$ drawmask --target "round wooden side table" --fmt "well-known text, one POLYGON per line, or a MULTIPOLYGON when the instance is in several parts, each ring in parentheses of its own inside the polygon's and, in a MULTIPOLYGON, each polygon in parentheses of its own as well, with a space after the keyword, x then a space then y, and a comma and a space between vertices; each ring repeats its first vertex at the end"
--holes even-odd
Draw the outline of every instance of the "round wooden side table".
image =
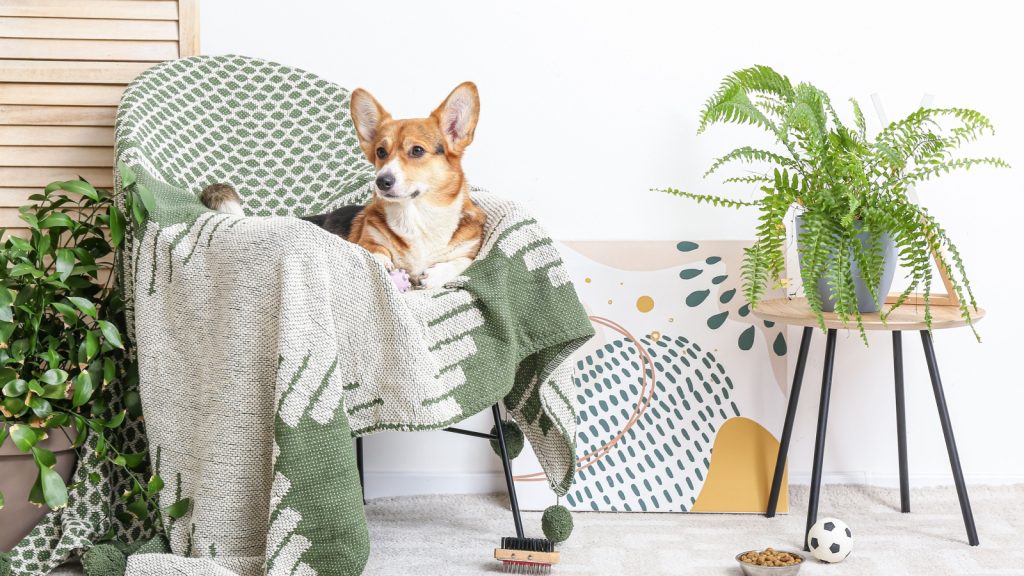
MULTIPOLYGON (((938 369, 931 335, 925 322, 923 306, 904 304, 883 322, 878 313, 862 314, 865 330, 892 332, 901 504, 901 512, 910 513, 902 348, 902 331, 919 330, 967 535, 970 546, 976 546, 979 542, 938 369)), ((810 343, 815 327, 819 326, 816 317, 803 298, 764 300, 751 312, 760 319, 784 324, 804 327, 769 499, 766 516, 772 518, 775 514, 810 343)), ((824 313, 827 332, 824 363, 804 546, 807 551, 806 533, 817 519, 830 395, 835 354, 837 330, 850 328, 833 314, 824 313)), ((967 326, 957 307, 932 305, 932 330, 967 326)), ((980 320, 985 312, 979 309, 972 314, 972 321, 980 320)))

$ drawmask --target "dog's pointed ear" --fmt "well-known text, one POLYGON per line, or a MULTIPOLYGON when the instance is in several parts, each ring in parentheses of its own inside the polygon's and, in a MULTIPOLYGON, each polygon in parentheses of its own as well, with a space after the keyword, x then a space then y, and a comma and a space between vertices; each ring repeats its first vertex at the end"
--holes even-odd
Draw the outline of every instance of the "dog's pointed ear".
POLYGON ((380 130, 382 123, 390 118, 389 114, 370 93, 358 87, 350 96, 350 111, 360 144, 370 162, 373 163, 375 156, 373 148, 380 130))
POLYGON ((461 154, 472 141, 479 114, 479 95, 475 84, 471 82, 464 82, 455 88, 446 99, 432 114, 439 124, 449 147, 456 154, 461 154))

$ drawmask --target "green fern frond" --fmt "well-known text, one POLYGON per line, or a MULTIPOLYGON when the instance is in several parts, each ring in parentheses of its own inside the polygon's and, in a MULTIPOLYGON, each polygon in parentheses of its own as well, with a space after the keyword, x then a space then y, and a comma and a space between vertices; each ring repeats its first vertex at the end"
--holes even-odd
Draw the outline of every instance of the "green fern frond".
POLYGON ((738 161, 747 163, 764 162, 771 162, 781 166, 793 166, 793 161, 786 157, 771 151, 746 146, 737 148, 722 156, 716 159, 708 170, 704 173, 703 177, 706 178, 728 163, 738 161))
POLYGON ((713 195, 697 194, 673 188, 667 188, 663 189, 653 189, 651 190, 691 199, 699 203, 711 204, 715 206, 735 208, 740 208, 760 205, 760 202, 752 202, 736 200, 713 195))

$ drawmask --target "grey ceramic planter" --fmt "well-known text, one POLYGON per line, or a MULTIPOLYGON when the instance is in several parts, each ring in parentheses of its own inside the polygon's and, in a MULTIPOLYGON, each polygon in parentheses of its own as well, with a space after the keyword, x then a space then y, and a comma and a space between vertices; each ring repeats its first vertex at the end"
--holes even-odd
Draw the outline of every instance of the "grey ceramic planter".
MULTIPOLYGON (((21 452, 8 437, 0 447, 0 489, 5 497, 5 506, 0 511, 0 553, 9 551, 25 536, 30 532, 49 510, 46 506, 40 507, 28 502, 28 495, 36 479, 38 471, 32 455, 21 452)), ((57 462, 54 468, 66 482, 70 479, 77 459, 68 437, 74 438, 75 433, 73 428, 66 430, 67 436, 59 430, 51 430, 47 439, 37 445, 55 452, 57 462)))
MULTIPOLYGON (((898 261, 895 245, 891 237, 887 234, 883 234, 881 238, 884 261, 884 266, 882 276, 876 292, 878 299, 872 298, 871 292, 863 279, 856 262, 851 262, 858 308, 861 313, 879 312, 890 289, 893 281, 898 261)), ((821 299, 823 311, 830 312, 834 311, 835 300, 832 296, 830 287, 826 279, 820 279, 816 288, 821 299)), ((798 215, 796 219, 796 229, 799 243, 803 232, 803 215, 798 215)), ((863 246, 867 246, 870 239, 868 233, 864 232, 858 236, 863 246)), ((805 291, 810 288, 805 286, 805 291)))

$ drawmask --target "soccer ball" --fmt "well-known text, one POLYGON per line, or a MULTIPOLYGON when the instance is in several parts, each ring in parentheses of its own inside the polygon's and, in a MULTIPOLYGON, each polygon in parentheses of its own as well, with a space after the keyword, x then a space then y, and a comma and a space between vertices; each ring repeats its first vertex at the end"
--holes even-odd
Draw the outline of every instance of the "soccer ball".
POLYGON ((837 563, 846 559, 853 549, 853 541, 851 529, 843 521, 833 518, 824 518, 819 520, 808 530, 807 541, 811 554, 820 561, 831 563, 837 563))

